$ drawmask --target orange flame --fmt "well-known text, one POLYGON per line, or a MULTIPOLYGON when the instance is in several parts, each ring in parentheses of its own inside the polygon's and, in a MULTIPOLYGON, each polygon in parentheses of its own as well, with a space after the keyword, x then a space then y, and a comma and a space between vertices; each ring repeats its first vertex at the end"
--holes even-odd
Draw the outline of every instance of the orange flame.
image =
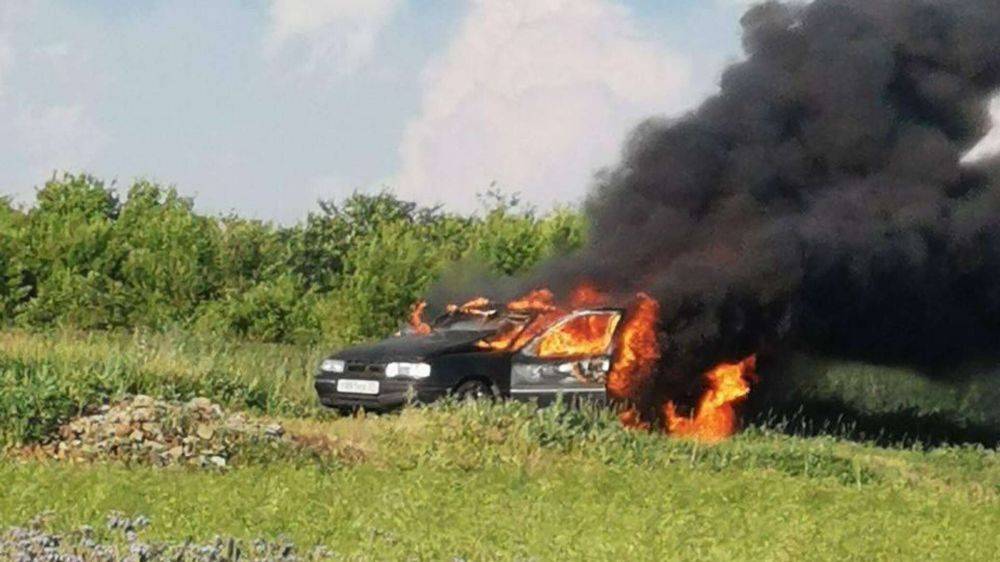
POLYGON ((620 332, 613 359, 613 366, 608 378, 607 391, 612 398, 620 400, 635 400, 642 388, 652 376, 654 368, 660 356, 660 347, 655 333, 660 310, 658 302, 644 293, 639 293, 627 314, 626 320, 620 332))
POLYGON ((507 309, 516 312, 550 312, 558 310, 554 303, 556 297, 549 289, 541 288, 532 291, 516 300, 507 303, 507 309))
POLYGON ((577 308, 603 306, 607 304, 608 299, 606 295, 589 283, 582 283, 573 290, 570 299, 570 303, 572 307, 577 308))
POLYGON ((566 314, 555 305, 555 296, 549 289, 541 288, 532 291, 522 297, 508 303, 506 307, 509 311, 537 315, 526 325, 512 325, 509 329, 480 342, 478 346, 488 349, 519 349, 540 334, 556 320, 566 314))
POLYGON ((420 335, 428 335, 431 331, 431 327, 423 320, 423 316, 426 306, 426 301, 419 301, 414 306, 410 314, 409 323, 413 333, 420 335))
POLYGON ((446 309, 448 313, 453 313, 460 312, 466 314, 488 314, 487 309, 491 303, 486 297, 477 297, 461 305, 451 304, 447 305, 446 309))
POLYGON ((709 387, 701 398, 692 417, 678 416, 674 402, 668 401, 664 407, 664 416, 668 431, 672 434, 708 442, 718 442, 732 435, 738 428, 738 418, 735 406, 745 400, 750 391, 750 384, 755 376, 756 356, 752 355, 742 361, 732 364, 720 364, 704 375, 709 387))
POLYGON ((557 328, 548 332, 538 340, 536 352, 539 357, 546 357, 598 356, 606 353, 611 346, 615 330, 619 321, 619 317, 608 314, 598 314, 573 317, 568 319, 557 328))

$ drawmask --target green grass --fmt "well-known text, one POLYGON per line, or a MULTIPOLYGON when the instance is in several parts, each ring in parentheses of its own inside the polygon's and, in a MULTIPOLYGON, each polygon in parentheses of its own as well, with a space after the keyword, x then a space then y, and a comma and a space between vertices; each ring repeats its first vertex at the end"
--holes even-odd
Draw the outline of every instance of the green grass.
POLYGON ((242 466, 226 473, 105 465, 71 466, 38 462, 0 464, 0 524, 22 523, 38 513, 52 511, 51 525, 65 530, 84 524, 99 526, 109 511, 148 515, 153 523, 144 536, 157 540, 207 540, 219 533, 247 539, 285 535, 303 547, 323 543, 339 553, 365 559, 523 559, 664 560, 934 559, 991 560, 1000 545, 1000 463, 995 452, 966 448, 939 449, 933 452, 888 450, 831 439, 800 439, 757 430, 712 448, 631 432, 608 438, 599 421, 582 430, 572 421, 519 409, 445 408, 376 419, 302 423, 293 430, 364 450, 364 458, 351 463, 296 463, 286 460, 242 466), (540 430, 563 434, 560 439, 543 442, 540 430), (455 431, 459 423, 480 433, 455 431))
POLYGON ((1000 423, 1000 386, 996 382, 1000 376, 1000 368, 995 364, 973 364, 945 369, 927 369, 921 372, 913 368, 872 365, 858 362, 824 360, 799 355, 779 366, 778 373, 762 373, 765 377, 772 375, 778 378, 785 390, 814 399, 835 399, 850 404, 861 411, 878 412, 913 410, 925 413, 945 413, 977 423, 1000 423))
POLYGON ((227 404, 272 412, 297 412, 315 407, 312 378, 320 358, 331 350, 322 347, 281 344, 251 343, 192 335, 181 332, 162 333, 139 331, 132 333, 66 331, 50 332, 0 331, 0 366, 20 363, 37 370, 46 369, 78 381, 99 380, 112 391, 123 392, 147 391, 165 397, 203 392, 227 404))
POLYGON ((311 347, 270 344, 243 344, 221 339, 199 338, 181 334, 73 332, 33 333, 15 331, 0 333, 0 447, 39 441, 61 424, 90 407, 131 394, 147 394, 178 401, 204 395, 227 407, 259 413, 307 416, 324 415, 315 400, 312 377, 323 350, 311 347))
MULTIPOLYGON (((597 409, 566 410, 513 403, 461 405, 446 403, 430 408, 412 408, 395 415, 344 418, 322 415, 314 405, 309 373, 322 350, 281 346, 249 346, 172 336, 10 333, 0 336, 0 370, 10 385, 0 397, 2 429, 15 426, 17 412, 32 410, 53 424, 78 409, 121 393, 140 391, 176 397, 203 393, 232 407, 279 418, 302 447, 239 453, 228 471, 215 471, 116 464, 71 464, 24 460, 12 449, 0 461, 0 528, 23 524, 46 511, 51 528, 65 532, 84 524, 100 527, 109 511, 147 515, 153 520, 145 539, 206 541, 219 534, 248 539, 285 535, 304 548, 322 543, 348 559, 518 560, 704 560, 897 559, 994 560, 1000 544, 1000 457, 996 450, 979 446, 937 446, 915 439, 891 448, 858 441, 848 419, 813 437, 794 436, 795 427, 756 426, 715 447, 620 428, 612 413, 597 409), (55 385, 44 392, 18 390, 18 380, 55 385)), ((963 393, 993 391, 983 380, 948 391, 909 372, 854 365, 829 365, 810 383, 821 400, 837 400, 869 415, 908 411, 918 415, 977 416, 980 423, 989 423, 992 408, 984 401, 969 401, 963 393)), ((36 424, 22 424, 21 435, 45 435, 36 424)))
POLYGON ((875 365, 856 362, 826 360, 804 356, 794 356, 778 364, 766 365, 762 373, 763 379, 752 391, 749 410, 751 419, 771 423, 782 422, 791 430, 801 435, 827 434, 831 432, 865 441, 872 440, 884 445, 927 446, 954 443, 979 443, 994 448, 1000 441, 1000 370, 996 364, 973 364, 921 372, 912 368, 875 365))

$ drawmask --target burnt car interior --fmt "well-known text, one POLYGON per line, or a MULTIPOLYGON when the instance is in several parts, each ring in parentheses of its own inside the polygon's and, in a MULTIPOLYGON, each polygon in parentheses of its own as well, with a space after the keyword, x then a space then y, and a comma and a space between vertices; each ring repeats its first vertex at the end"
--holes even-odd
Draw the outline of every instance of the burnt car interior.
MULTIPOLYGON (((529 340, 519 349, 512 349, 510 392, 512 395, 535 396, 565 392, 603 393, 607 375, 610 370, 615 335, 622 317, 622 311, 618 309, 577 310, 567 314, 529 340)), ((453 308, 434 319, 430 326, 433 332, 451 330, 490 333, 480 341, 481 347, 496 348, 495 339, 500 334, 509 345, 516 346, 519 337, 539 316, 537 312, 515 311, 490 303, 490 306, 453 308)))
POLYGON ((512 358, 511 381, 511 395, 538 396, 563 392, 572 393, 604 393, 606 378, 611 368, 614 340, 623 313, 616 309, 577 310, 562 318, 518 351, 512 358))

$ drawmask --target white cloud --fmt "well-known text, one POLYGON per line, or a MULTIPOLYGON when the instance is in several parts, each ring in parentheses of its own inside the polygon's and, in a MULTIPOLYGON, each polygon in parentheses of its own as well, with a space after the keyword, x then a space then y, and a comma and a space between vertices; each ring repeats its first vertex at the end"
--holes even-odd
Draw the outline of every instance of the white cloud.
POLYGON ((66 56, 71 50, 68 45, 52 44, 40 46, 30 27, 32 22, 48 20, 57 8, 47 2, 24 0, 17 3, 0 4, 0 121, 6 124, 5 133, 0 139, 0 188, 15 190, 1 195, 13 195, 20 200, 30 199, 30 186, 44 179, 55 170, 79 171, 86 169, 107 143, 108 138, 94 118, 89 105, 77 89, 62 88, 61 80, 74 74, 74 62, 66 56), (46 94, 43 100, 37 95, 40 90, 46 94))
POLYGON ((297 59, 293 67, 306 74, 328 67, 343 75, 352 74, 369 61, 374 50, 377 39, 400 5, 400 0, 271 0, 268 34, 265 41, 265 47, 268 54, 274 56, 283 53, 290 54, 297 59))
POLYGON ((0 36, 0 97, 3 97, 5 81, 4 81, 7 69, 11 66, 13 55, 12 50, 1 34, 0 36))
POLYGON ((457 210, 476 207, 475 193, 485 191, 494 180, 502 189, 520 192, 527 201, 545 206, 579 199, 587 190, 597 169, 615 162, 627 131, 650 114, 673 113, 695 102, 690 90, 690 63, 641 35, 630 12, 608 0, 474 0, 464 23, 444 55, 425 71, 423 101, 419 115, 408 124, 400 150, 402 170, 391 183, 405 197, 428 203, 446 203, 457 210))
POLYGON ((5 78, 13 62, 13 49, 11 44, 12 40, 11 35, 19 14, 19 9, 14 3, 0 5, 0 97, 3 96, 5 88, 5 78))
POLYGON ((107 144, 108 138, 92 118, 87 108, 81 104, 65 105, 31 106, 22 108, 14 114, 13 130, 30 172, 36 178, 43 178, 55 170, 75 171, 84 169, 107 144))

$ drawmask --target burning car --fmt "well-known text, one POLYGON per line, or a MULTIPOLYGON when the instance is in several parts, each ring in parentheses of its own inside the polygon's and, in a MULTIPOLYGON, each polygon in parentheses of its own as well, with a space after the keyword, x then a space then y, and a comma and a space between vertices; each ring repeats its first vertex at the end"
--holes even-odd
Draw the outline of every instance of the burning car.
POLYGON ((608 306, 608 297, 586 285, 579 286, 565 304, 557 304, 553 293, 542 288, 504 305, 481 298, 451 307, 429 324, 423 321, 423 303, 414 308, 407 330, 377 343, 346 349, 323 360, 314 384, 322 404, 343 410, 387 410, 409 401, 430 402, 449 394, 462 398, 499 398, 532 399, 544 405, 561 395, 571 403, 582 399, 617 402, 622 423, 629 427, 658 430, 677 436, 711 442, 724 439, 739 429, 737 406, 748 396, 755 375, 756 356, 752 355, 734 363, 720 363, 699 377, 702 393, 695 404, 678 404, 671 395, 659 393, 654 380, 661 357, 657 326, 660 310, 658 301, 640 292, 624 307, 608 306))
POLYGON ((347 410, 362 407, 369 410, 384 410, 396 407, 411 399, 420 402, 430 402, 447 395, 463 398, 500 398, 535 399, 542 403, 550 402, 559 394, 571 400, 583 398, 602 400, 606 394, 607 375, 611 372, 616 338, 624 313, 622 309, 606 307, 584 307, 567 310, 553 305, 550 292, 536 292, 524 299, 500 305, 479 298, 460 306, 450 306, 446 312, 430 323, 422 322, 423 305, 417 307, 408 328, 397 335, 376 343, 346 349, 328 357, 321 364, 314 384, 320 400, 326 406, 347 410))

